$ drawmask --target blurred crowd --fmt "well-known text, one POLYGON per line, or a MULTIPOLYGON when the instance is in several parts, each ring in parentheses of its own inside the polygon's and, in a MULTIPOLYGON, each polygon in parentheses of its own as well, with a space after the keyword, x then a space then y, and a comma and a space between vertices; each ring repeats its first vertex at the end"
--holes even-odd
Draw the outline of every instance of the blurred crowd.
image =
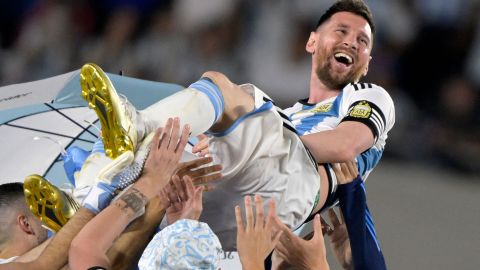
MULTIPOLYGON (((304 0, 300 1, 278 0, 157 0, 83 0, 73 1, 51 0, 19 0, 2 5, 0 12, 0 85, 25 82, 61 74, 78 69, 86 62, 95 62, 111 73, 122 71, 127 76, 186 85, 196 80, 206 70, 216 70, 225 73, 236 83, 253 82, 283 106, 287 106, 308 95, 310 71, 310 57, 305 51, 305 42, 321 14, 333 1, 304 0)), ((429 163, 466 173, 480 172, 480 22, 480 1, 476 0, 365 0, 372 10, 377 27, 370 70, 366 80, 382 86, 392 95, 396 106, 396 125, 388 141, 385 154, 391 158, 429 163)))

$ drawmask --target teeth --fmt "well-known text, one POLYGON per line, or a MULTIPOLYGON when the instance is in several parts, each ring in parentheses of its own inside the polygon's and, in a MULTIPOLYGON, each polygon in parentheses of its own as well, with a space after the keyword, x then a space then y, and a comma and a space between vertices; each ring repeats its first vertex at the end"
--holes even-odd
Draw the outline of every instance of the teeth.
POLYGON ((348 64, 351 64, 352 62, 352 58, 348 55, 344 53, 337 53, 336 52, 335 57, 338 58, 342 57, 348 60, 348 64))

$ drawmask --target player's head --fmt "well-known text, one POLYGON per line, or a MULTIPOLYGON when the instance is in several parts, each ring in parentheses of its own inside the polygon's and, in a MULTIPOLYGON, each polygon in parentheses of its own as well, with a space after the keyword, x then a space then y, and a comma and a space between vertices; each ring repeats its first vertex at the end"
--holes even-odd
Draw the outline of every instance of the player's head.
POLYGON ((14 249, 21 254, 35 247, 47 239, 47 230, 42 227, 40 222, 29 210, 26 204, 23 191, 23 183, 8 183, 0 185, 0 214, 1 218, 0 223, 0 251, 10 249, 14 249))
POLYGON ((373 41, 373 37, 375 29, 371 12, 367 5, 362 0, 340 0, 331 6, 320 18, 315 29, 311 33, 308 41, 306 47, 307 52, 311 53, 313 58, 312 67, 320 80, 327 86, 332 89, 340 89, 345 85, 352 82, 356 82, 367 73, 373 41))

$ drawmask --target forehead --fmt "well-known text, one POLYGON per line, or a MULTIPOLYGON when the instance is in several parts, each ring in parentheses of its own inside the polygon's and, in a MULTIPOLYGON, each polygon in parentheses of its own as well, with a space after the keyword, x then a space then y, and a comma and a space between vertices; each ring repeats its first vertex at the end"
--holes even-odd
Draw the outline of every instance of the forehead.
MULTIPOLYGON (((362 16, 349 12, 343 11, 345 12, 338 12, 332 15, 329 20, 328 20, 322 25, 327 28, 332 27, 345 26, 350 28, 356 30, 360 31, 371 38, 372 34, 371 28, 368 22, 362 16)), ((322 26, 319 27, 322 28, 322 26)))

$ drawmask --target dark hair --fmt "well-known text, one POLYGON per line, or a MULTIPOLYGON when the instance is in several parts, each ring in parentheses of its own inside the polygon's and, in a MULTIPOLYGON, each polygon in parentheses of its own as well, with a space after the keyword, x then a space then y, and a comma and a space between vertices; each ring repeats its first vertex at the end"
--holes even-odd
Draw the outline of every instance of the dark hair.
POLYGON ((375 32, 375 26, 373 20, 373 16, 368 6, 361 0, 339 0, 328 9, 320 18, 315 28, 316 29, 325 22, 329 19, 335 14, 339 12, 349 12, 357 15, 363 17, 367 21, 370 26, 373 35, 375 32))
POLYGON ((0 209, 14 205, 18 202, 19 199, 23 199, 24 195, 23 187, 23 183, 19 182, 16 182, 12 183, 8 183, 0 185, 0 209))

